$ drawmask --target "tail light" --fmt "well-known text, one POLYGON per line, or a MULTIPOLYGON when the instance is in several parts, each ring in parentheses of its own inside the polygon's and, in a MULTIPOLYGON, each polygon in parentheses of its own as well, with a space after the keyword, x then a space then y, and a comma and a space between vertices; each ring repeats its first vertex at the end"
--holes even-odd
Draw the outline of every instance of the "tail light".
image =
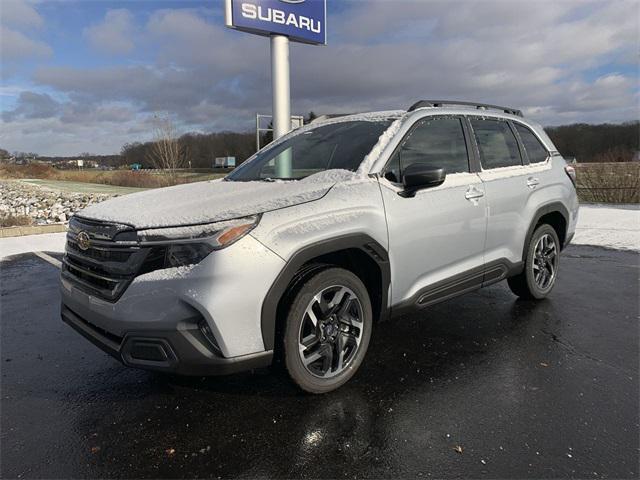
POLYGON ((576 187, 577 177, 575 168, 572 166, 567 165, 566 167, 565 165, 565 171, 568 176, 570 179, 574 187, 576 187))

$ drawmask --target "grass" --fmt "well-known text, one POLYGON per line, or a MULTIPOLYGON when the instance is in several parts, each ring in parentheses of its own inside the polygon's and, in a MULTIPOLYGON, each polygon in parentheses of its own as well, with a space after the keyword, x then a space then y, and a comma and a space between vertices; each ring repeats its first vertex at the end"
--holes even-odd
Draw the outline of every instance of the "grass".
POLYGON ((619 204, 624 203, 640 203, 640 162, 608 162, 606 163, 587 163, 575 164, 577 176, 577 189, 580 200, 584 202, 609 203, 619 204))
POLYGON ((35 179, 82 183, 87 183, 137 188, 156 188, 174 185, 214 179, 224 177, 223 173, 176 172, 175 176, 159 172, 120 170, 111 171, 89 170, 59 170, 47 165, 36 164, 28 165, 0 165, 0 179, 35 179))
POLYGON ((28 226, 32 224, 32 220, 29 216, 21 215, 15 216, 11 214, 6 215, 0 215, 0 227, 24 226, 28 226))

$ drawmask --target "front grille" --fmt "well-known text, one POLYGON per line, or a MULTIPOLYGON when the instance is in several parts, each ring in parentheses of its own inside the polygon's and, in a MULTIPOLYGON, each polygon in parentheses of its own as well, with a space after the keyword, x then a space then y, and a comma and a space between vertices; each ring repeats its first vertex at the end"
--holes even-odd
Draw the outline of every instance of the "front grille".
POLYGON ((100 248, 94 247, 88 250, 83 251, 74 240, 67 240, 67 252, 74 255, 87 257, 93 260, 102 262, 106 261, 123 262, 127 262, 133 253, 132 250, 108 248, 100 248))
POLYGON ((71 220, 67 238, 66 251, 63 261, 62 276, 79 288, 91 294, 109 301, 116 301, 136 276, 148 270, 145 266, 147 256, 157 264, 156 254, 148 255, 156 249, 141 247, 131 240, 134 233, 130 227, 82 220, 75 218, 71 220), (83 249, 78 237, 82 233, 89 237, 89 246, 83 249), (127 240, 123 242, 115 240, 122 232, 126 233, 127 240))

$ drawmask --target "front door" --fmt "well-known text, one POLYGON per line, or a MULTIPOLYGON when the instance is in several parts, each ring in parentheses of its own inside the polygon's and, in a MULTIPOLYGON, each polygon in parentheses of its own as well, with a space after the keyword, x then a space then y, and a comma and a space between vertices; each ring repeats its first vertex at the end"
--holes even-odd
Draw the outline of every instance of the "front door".
POLYGON ((483 183, 477 173, 472 173, 469 160, 470 139, 466 137, 462 118, 457 116, 431 116, 418 120, 397 148, 384 171, 380 182, 388 226, 392 288, 390 305, 398 306, 426 305, 454 294, 480 286, 482 282, 483 255, 486 229, 486 208, 483 183), (401 180, 403 172, 410 164, 418 162, 445 169, 446 179, 442 185, 418 191, 412 198, 399 195, 402 190, 401 180))

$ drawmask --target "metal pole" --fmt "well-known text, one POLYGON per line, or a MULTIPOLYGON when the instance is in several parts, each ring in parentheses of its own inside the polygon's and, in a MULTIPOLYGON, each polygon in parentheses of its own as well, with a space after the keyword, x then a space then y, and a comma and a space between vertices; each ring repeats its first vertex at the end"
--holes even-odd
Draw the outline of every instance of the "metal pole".
MULTIPOLYGON (((291 129, 290 98, 289 38, 282 35, 272 35, 270 40, 271 46, 272 85, 273 95, 273 136, 274 140, 288 133, 291 129)), ((276 160, 276 173, 279 178, 290 178, 292 175, 291 160, 291 151, 284 151, 276 160)))
POLYGON ((256 151, 260 151, 260 117, 258 113, 256 113, 256 151))

